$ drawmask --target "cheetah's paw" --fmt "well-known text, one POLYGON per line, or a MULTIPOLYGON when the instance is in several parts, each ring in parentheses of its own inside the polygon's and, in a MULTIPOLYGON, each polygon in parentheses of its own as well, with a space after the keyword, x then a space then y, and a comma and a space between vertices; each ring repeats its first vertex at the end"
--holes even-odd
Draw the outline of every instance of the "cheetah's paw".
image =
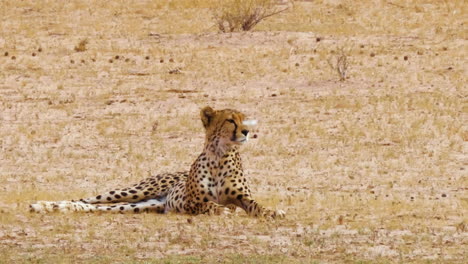
POLYGON ((219 215, 229 216, 232 215, 233 212, 232 211, 230 208, 226 207, 223 206, 223 207, 218 208, 217 213, 219 215))
POLYGON ((266 210, 264 213, 264 217, 269 218, 276 219, 285 218, 286 214, 285 211, 281 210, 266 210))
POLYGON ((274 212, 274 216, 272 217, 277 218, 285 218, 286 216, 286 212, 282 210, 277 210, 275 211, 274 212))

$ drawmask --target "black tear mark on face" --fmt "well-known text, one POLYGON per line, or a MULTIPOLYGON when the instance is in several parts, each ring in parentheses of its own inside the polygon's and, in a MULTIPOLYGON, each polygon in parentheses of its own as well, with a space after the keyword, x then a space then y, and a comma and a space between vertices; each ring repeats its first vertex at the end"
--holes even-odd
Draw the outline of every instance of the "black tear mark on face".
POLYGON ((212 117, 207 115, 206 118, 207 118, 207 122, 205 126, 206 127, 207 127, 211 124, 212 118, 212 117))
POLYGON ((234 125, 234 129, 232 134, 231 141, 235 141, 236 137, 236 132, 238 127, 237 125, 233 119, 226 119, 225 122, 228 122, 234 125))

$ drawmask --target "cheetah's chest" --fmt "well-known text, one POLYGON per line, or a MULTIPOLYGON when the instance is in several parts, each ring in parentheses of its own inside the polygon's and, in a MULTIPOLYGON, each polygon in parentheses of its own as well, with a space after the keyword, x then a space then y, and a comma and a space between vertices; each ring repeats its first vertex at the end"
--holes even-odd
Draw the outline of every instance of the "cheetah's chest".
POLYGON ((229 176, 229 168, 220 166, 218 163, 209 162, 200 166, 207 169, 203 171, 203 173, 199 177, 199 186, 203 191, 201 192, 207 194, 207 199, 214 202, 219 203, 224 200, 222 196, 225 183, 225 178, 229 176))
POLYGON ((220 165, 211 168, 209 177, 205 177, 203 180, 203 185, 207 187, 207 190, 211 197, 210 201, 211 200, 215 202, 220 204, 224 204, 228 197, 225 191, 232 183, 242 177, 242 169, 232 163, 220 163, 220 165))

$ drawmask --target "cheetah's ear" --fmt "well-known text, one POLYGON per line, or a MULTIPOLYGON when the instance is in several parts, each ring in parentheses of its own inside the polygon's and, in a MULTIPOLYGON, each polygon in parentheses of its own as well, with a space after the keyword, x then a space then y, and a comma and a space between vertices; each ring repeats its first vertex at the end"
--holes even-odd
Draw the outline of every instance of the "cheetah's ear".
POLYGON ((215 112, 211 107, 207 106, 201 110, 201 114, 200 112, 202 122, 205 128, 207 128, 212 120, 215 114, 215 112))

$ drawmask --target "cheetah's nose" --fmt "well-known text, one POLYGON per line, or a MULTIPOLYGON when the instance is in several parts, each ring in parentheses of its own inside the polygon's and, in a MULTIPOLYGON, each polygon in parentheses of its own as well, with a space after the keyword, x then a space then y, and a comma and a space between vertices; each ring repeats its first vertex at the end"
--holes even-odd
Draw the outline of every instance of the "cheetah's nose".
POLYGON ((240 132, 245 136, 247 136, 247 135, 249 132, 250 131, 245 129, 240 132))

